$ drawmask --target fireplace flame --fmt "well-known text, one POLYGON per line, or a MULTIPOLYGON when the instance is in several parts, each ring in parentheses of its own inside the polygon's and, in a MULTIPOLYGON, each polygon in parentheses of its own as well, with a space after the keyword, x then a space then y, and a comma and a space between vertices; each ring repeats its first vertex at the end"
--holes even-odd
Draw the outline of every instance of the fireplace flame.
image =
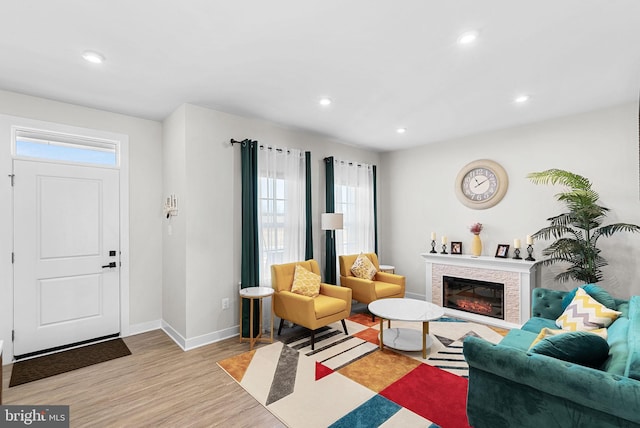
POLYGON ((491 304, 484 302, 479 301, 463 300, 459 300, 456 304, 461 308, 465 310, 474 312, 482 314, 491 314, 492 310, 491 304))

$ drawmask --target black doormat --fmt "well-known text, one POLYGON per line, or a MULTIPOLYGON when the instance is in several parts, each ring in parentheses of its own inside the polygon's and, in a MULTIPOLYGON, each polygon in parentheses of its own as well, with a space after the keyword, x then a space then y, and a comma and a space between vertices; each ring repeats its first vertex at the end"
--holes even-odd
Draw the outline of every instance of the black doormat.
POLYGON ((107 341, 61 352, 14 363, 11 376, 9 387, 15 386, 85 367, 129 355, 132 353, 121 338, 107 341))

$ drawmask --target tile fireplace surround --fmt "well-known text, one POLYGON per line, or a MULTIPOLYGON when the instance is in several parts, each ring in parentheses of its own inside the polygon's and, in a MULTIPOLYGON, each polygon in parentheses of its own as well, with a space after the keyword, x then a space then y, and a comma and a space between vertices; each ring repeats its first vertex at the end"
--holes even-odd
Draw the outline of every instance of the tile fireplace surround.
POLYGON ((539 268, 536 262, 522 260, 506 259, 486 256, 474 257, 467 255, 452 255, 425 253, 420 255, 426 260, 426 300, 443 307, 443 276, 448 276, 499 283, 504 285, 504 320, 449 308, 445 308, 445 315, 461 318, 506 328, 518 328, 530 318, 531 292, 537 285, 538 272, 539 268))

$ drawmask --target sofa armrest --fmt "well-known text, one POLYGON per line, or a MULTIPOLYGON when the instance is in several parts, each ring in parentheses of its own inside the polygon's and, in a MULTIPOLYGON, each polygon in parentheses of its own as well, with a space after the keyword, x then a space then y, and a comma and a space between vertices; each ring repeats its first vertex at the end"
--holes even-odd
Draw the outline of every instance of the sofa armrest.
POLYGON ((350 288, 322 283, 320 285, 320 294, 336 298, 347 301, 350 306, 352 297, 352 291, 350 288))
POLYGON ((405 276, 400 275, 386 272, 378 271, 375 276, 374 279, 377 281, 399 285, 404 287, 406 279, 405 276))
POLYGON ((310 320, 311 314, 315 314, 314 303, 313 298, 288 291, 281 291, 274 294, 273 298, 274 310, 276 316, 283 319, 289 320, 295 324, 308 325, 310 320))
MULTIPOLYGON (((632 379, 619 376, 537 354, 530 354, 522 350, 506 346, 496 345, 475 337, 466 337, 462 351, 469 366, 468 411, 471 425, 476 418, 480 421, 490 417, 498 417, 508 421, 512 411, 514 417, 523 417, 522 411, 527 413, 525 419, 538 421, 553 418, 554 422, 543 426, 580 426, 579 422, 586 423, 589 417, 596 419, 611 416, 611 422, 617 418, 623 419, 619 426, 628 426, 629 422, 640 423, 640 414, 637 410, 637 404, 640 400, 640 382, 632 379)), ((519 426, 536 426, 531 424, 519 426)), ((486 426, 481 423, 476 426, 486 426)))
POLYGON ((535 288, 532 292, 532 317, 537 317, 555 320, 563 313, 562 304, 562 300, 568 292, 543 288, 535 288))

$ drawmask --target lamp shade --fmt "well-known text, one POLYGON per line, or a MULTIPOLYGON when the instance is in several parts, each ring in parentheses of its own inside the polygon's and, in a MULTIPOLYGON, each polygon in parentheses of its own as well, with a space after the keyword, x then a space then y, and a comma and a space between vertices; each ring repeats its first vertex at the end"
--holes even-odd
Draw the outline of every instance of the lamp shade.
POLYGON ((321 230, 338 230, 343 229, 343 213, 322 213, 321 218, 321 230))

